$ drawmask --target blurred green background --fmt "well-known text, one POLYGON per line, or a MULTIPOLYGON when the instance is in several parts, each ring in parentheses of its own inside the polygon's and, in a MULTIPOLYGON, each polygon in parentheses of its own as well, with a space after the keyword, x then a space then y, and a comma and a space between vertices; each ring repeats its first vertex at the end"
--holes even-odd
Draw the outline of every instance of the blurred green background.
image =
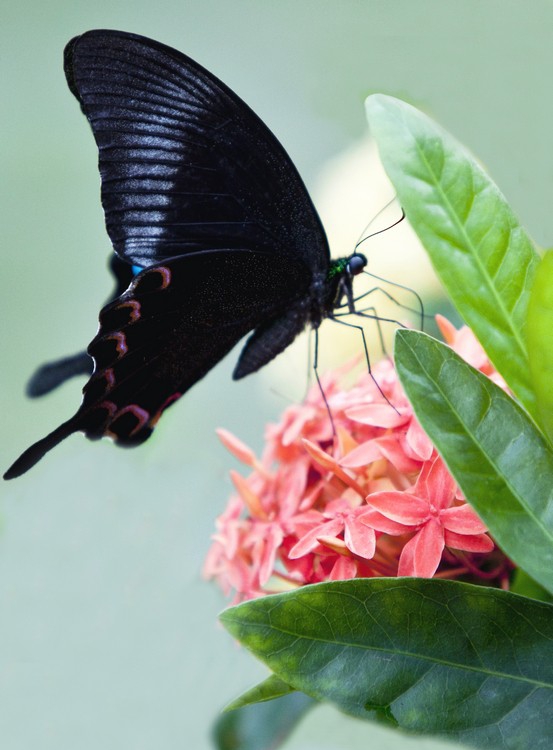
MULTIPOLYGON (((26 447, 76 411, 83 382, 72 381, 39 402, 24 397, 24 382, 39 363, 83 349, 95 333, 98 310, 112 288, 105 264, 109 249, 99 198, 96 149, 87 125, 66 86, 61 66, 62 48, 71 37, 90 28, 115 28, 145 34, 180 49, 220 76, 253 107, 281 140, 304 177, 330 228, 340 224, 345 206, 359 202, 362 216, 333 254, 343 254, 391 194, 374 185, 369 161, 366 169, 355 146, 367 132, 362 101, 372 91, 404 97, 436 118, 483 161, 538 244, 550 244, 553 176, 553 105, 551 93, 553 5, 547 0, 522 3, 511 0, 310 0, 180 0, 94 0, 3 0, 0 17, 2 289, 0 293, 2 347, 0 460, 3 470, 26 447)), ((79 434, 68 439, 23 478, 1 486, 0 575, 0 745, 7 750, 92 750, 210 748, 210 724, 222 706, 265 674, 223 631, 215 618, 225 603, 219 591, 199 578, 215 516, 223 510, 229 490, 228 468, 234 465, 214 436, 215 426, 225 426, 260 450, 264 424, 304 391, 306 367, 305 341, 296 354, 288 352, 258 375, 232 384, 230 374, 236 355, 232 355, 165 415, 152 440, 134 452, 118 449, 108 442, 90 443, 79 434)), ((429 740, 409 740, 375 726, 352 721, 325 707, 315 710, 286 744, 288 750, 359 748, 428 748, 442 746, 429 740)), ((422 261, 398 233, 391 238, 404 280, 413 277, 422 261)))

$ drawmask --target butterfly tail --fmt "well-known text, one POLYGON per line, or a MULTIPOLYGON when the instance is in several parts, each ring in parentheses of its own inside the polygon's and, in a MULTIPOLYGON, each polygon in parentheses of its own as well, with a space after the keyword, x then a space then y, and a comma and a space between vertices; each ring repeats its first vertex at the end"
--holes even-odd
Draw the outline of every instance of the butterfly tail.
POLYGON ((42 439, 38 441, 25 450, 6 472, 3 477, 6 480, 14 479, 24 474, 31 468, 49 451, 71 434, 79 429, 75 422, 74 418, 65 422, 52 432, 42 439))

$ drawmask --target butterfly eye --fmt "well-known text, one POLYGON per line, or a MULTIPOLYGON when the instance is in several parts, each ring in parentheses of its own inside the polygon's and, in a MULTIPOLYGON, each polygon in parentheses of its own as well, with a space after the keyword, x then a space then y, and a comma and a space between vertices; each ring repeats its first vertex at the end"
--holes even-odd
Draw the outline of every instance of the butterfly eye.
POLYGON ((348 263, 347 267, 350 275, 354 276, 359 274, 363 271, 367 264, 367 260, 365 256, 359 253, 355 253, 348 259, 348 263))

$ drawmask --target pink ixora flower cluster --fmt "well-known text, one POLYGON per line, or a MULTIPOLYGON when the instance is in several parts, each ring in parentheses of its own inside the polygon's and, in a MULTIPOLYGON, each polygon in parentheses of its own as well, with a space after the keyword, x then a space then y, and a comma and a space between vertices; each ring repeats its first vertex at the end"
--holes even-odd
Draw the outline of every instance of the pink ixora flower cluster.
MULTIPOLYGON (((334 421, 337 439, 333 439, 332 426, 318 387, 313 387, 303 404, 287 407, 279 423, 266 426, 266 447, 261 459, 229 432, 220 429, 219 437, 232 454, 252 470, 247 478, 232 470, 231 477, 236 490, 216 524, 217 529, 204 566, 204 577, 216 579, 226 594, 233 592, 237 601, 320 581, 379 576, 410 576, 459 578, 506 587, 511 566, 486 533, 486 527, 467 503, 436 450, 416 420, 390 361, 383 359, 372 371, 389 403, 382 397, 370 376, 364 372, 347 391, 339 386, 345 369, 323 376, 323 387, 334 421)), ((445 318, 436 318, 445 339, 467 361, 503 385, 469 328, 456 329, 445 318)))

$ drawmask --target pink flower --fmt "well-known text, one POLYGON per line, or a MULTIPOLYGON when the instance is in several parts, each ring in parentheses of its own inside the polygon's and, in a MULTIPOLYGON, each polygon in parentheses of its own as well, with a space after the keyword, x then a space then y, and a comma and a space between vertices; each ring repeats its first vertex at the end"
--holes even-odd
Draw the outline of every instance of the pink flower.
MULTIPOLYGON (((486 533, 486 528, 465 499, 415 417, 390 360, 386 359, 374 366, 373 373, 389 403, 366 372, 347 390, 339 382, 355 363, 323 376, 323 386, 337 432, 335 441, 326 408, 318 387, 312 387, 304 403, 287 408, 278 423, 267 425, 262 458, 224 429, 217 432, 229 451, 252 471, 246 478, 234 471, 230 473, 235 489, 225 512, 217 520, 217 529, 204 566, 204 576, 216 579, 226 594, 234 590, 237 601, 310 583, 359 577, 416 575, 424 577, 441 576, 507 586, 511 565, 486 533)), ((503 383, 468 328, 456 330, 445 318, 437 321, 448 343, 496 382, 503 383)))
POLYGON ((367 497, 367 503, 385 516, 410 529, 415 529, 414 535, 404 546, 399 559, 398 576, 409 576, 432 577, 439 566, 445 546, 465 551, 486 553, 493 550, 494 544, 485 532, 486 528, 474 511, 466 502, 456 503, 459 490, 438 454, 432 460, 425 463, 412 490, 406 492, 384 491, 371 494, 367 497))

